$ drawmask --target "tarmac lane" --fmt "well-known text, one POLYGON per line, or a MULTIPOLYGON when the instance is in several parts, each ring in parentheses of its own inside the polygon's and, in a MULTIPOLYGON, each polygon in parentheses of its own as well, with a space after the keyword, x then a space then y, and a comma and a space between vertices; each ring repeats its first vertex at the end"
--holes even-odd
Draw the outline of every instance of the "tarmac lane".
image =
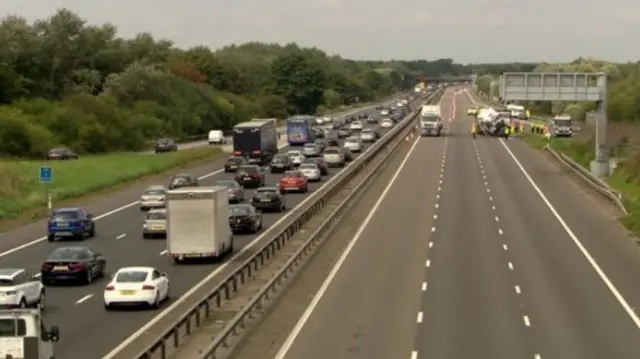
POLYGON ((523 322, 517 295, 514 291, 512 274, 500 243, 500 219, 496 215, 491 193, 487 186, 485 171, 479 158, 476 144, 469 134, 470 123, 464 120, 464 104, 459 94, 454 100, 456 116, 451 120, 445 171, 433 239, 433 247, 426 260, 422 302, 423 318, 415 337, 414 350, 409 358, 447 359, 456 358, 500 359, 533 358, 534 354, 527 329, 523 322))

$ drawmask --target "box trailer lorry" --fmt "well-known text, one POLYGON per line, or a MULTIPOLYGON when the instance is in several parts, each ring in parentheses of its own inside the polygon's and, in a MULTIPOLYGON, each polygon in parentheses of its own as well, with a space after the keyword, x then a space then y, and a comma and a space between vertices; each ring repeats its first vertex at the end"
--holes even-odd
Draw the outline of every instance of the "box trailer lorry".
POLYGON ((212 187, 184 188, 167 191, 167 253, 177 264, 191 260, 217 259, 233 251, 233 235, 229 223, 228 188, 220 186, 212 187))

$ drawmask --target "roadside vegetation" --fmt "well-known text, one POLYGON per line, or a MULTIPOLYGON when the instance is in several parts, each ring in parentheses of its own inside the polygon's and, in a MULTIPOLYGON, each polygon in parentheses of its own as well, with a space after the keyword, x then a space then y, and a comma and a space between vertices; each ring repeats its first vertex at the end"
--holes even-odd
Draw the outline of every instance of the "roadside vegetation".
MULTIPOLYGON (((55 161, 48 164, 52 169, 54 174, 54 183, 47 187, 56 202, 89 194, 108 188, 125 184, 142 177, 161 173, 170 169, 182 167, 191 164, 209 162, 214 157, 223 153, 217 148, 201 148, 194 148, 158 155, 135 153, 117 153, 89 156, 73 161, 55 161)), ((38 174, 41 163, 34 161, 9 160, 0 162, 0 176, 6 185, 0 188, 0 219, 13 218, 26 211, 37 207, 42 210, 46 208, 45 186, 39 182, 38 174)))
MULTIPOLYGON (((608 72, 608 108, 607 115, 609 120, 607 134, 610 155, 617 167, 613 175, 606 179, 610 186, 623 194, 625 205, 630 214, 623 221, 627 228, 640 236, 640 63, 628 63, 620 64, 591 59, 579 59, 567 64, 538 64, 530 70, 516 70, 520 71, 555 72, 608 72)), ((580 127, 580 131, 571 138, 557 138, 551 140, 550 147, 567 155, 588 169, 591 161, 595 158, 595 127, 585 122, 585 114, 595 109, 595 103, 565 103, 537 102, 525 104, 533 114, 544 117, 564 113, 570 114, 580 127)), ((485 94, 490 93, 490 82, 498 78, 499 72, 482 74, 478 80, 478 90, 485 94)), ((539 137, 527 136, 527 142, 540 149, 545 143, 539 137)))
POLYGON ((215 51, 204 46, 181 50, 168 39, 157 39, 147 32, 130 39, 118 38, 113 24, 90 24, 71 11, 62 9, 48 18, 31 23, 16 15, 0 20, 0 159, 0 220, 40 215, 45 203, 44 190, 38 179, 38 168, 44 165, 53 167, 54 183, 50 186, 55 201, 82 196, 118 184, 195 162, 211 161, 222 154, 211 148, 187 150, 160 156, 141 156, 132 152, 148 149, 149 142, 161 137, 183 140, 202 138, 211 129, 229 130, 234 124, 256 117, 283 118, 292 113, 323 114, 386 98, 414 86, 425 76, 470 74, 470 67, 453 63, 451 59, 408 61, 355 61, 326 53, 316 48, 304 48, 293 43, 285 45, 258 43, 230 45, 215 51), (80 155, 80 160, 61 163, 44 162, 46 151, 56 147, 68 147, 80 155))

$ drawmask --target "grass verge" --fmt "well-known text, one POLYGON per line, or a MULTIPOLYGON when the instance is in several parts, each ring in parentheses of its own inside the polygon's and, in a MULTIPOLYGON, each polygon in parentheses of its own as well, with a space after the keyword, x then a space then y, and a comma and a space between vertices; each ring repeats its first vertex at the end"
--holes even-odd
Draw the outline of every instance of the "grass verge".
MULTIPOLYGON (((623 225, 636 236, 640 237, 640 153, 627 153, 624 159, 620 162, 613 175, 604 180, 615 190, 623 194, 623 201, 627 210, 629 215, 620 219, 623 225)), ((549 142, 551 148, 568 156, 584 167, 588 169, 591 161, 595 158, 593 138, 552 138, 549 142)), ((525 133, 520 136, 534 148, 541 149, 548 143, 541 136, 529 133, 525 133)))
POLYGON ((52 162, 25 160, 12 160, 0 161, 0 220, 15 219, 27 214, 29 218, 38 217, 38 210, 43 210, 46 204, 45 186, 39 182, 39 167, 50 166, 53 171, 53 183, 47 186, 56 203, 79 198, 116 186, 121 186, 146 177, 162 173, 176 168, 208 161, 222 157, 223 153, 220 149, 207 147, 182 150, 162 155, 148 155, 137 153, 117 153, 98 156, 89 156, 73 161, 60 161, 52 162))

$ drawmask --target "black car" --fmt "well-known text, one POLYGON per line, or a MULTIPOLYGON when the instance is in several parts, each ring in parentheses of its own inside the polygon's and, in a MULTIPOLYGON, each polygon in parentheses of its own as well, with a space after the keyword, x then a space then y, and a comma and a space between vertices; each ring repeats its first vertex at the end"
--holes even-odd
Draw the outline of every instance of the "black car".
POLYGON ((239 168, 235 180, 237 182, 242 186, 246 188, 257 188, 265 185, 266 180, 266 176, 264 172, 264 169, 259 166, 255 165, 246 165, 239 168))
POLYGON ((344 119, 346 124, 348 124, 352 122, 356 119, 355 116, 351 115, 350 116, 346 116, 344 119))
POLYGON ((345 123, 345 121, 343 120, 337 119, 332 122, 332 129, 336 130, 341 128, 344 127, 345 123))
POLYGON ((312 129, 316 138, 323 138, 325 137, 325 133, 323 129, 315 127, 315 128, 312 129))
POLYGON ((368 114, 366 113, 360 113, 358 116, 359 119, 366 119, 368 116, 368 114))
POLYGON ((245 232, 258 233, 262 228, 262 216, 260 212, 258 212, 254 206, 249 204, 236 204, 229 207, 229 225, 234 233, 245 232))
POLYGON ((168 189, 172 190, 175 189, 189 187, 195 187, 199 186, 199 182, 197 178, 190 174, 178 174, 173 177, 168 185, 168 189))
POLYGON ((369 124, 376 124, 378 123, 378 119, 377 118, 373 116, 369 116, 366 121, 369 124))
POLYGON ((228 190, 228 203, 239 203, 245 201, 245 191, 243 187, 239 185, 236 181, 232 180, 222 180, 216 182, 216 186, 226 187, 228 190))
POLYGON ((294 167, 288 155, 284 154, 279 154, 275 156, 271 162, 270 167, 271 173, 283 173, 288 170, 290 170, 294 167))
POLYGON ((46 156, 47 160, 69 160, 78 159, 78 155, 74 152, 68 148, 54 148, 49 151, 46 156))
POLYGON ((327 146, 327 142, 325 139, 321 138, 314 140, 314 142, 319 148, 321 154, 327 146))
POLYGON ((282 212, 286 210, 286 206, 285 197, 282 193, 278 187, 262 187, 257 189, 252 198, 251 203, 254 207, 260 210, 265 211, 271 211, 282 212))
POLYGON ((346 129, 340 129, 337 131, 337 135, 339 139, 341 139, 349 137, 353 134, 352 133, 350 130, 346 129))
POLYGON ((330 138, 328 139, 327 140, 327 147, 340 147, 340 143, 338 139, 336 138, 330 138))
POLYGON ((55 282, 70 281, 79 281, 85 284, 90 284, 94 279, 105 276, 106 260, 101 253, 95 252, 87 247, 57 247, 41 265, 41 279, 44 285, 55 282))
POLYGON ((243 157, 237 156, 233 156, 229 158, 228 158, 224 166, 224 171, 227 172, 237 172, 238 168, 247 164, 247 160, 243 157))
POLYGON ((329 168, 327 164, 323 159, 322 157, 317 157, 313 158, 308 158, 303 161, 303 164, 307 163, 314 164, 319 168, 322 176, 328 175, 329 173, 329 168))
POLYGON ((160 153, 173 152, 178 150, 178 146, 174 140, 166 138, 162 138, 162 139, 157 140, 155 146, 155 152, 156 154, 160 153))

